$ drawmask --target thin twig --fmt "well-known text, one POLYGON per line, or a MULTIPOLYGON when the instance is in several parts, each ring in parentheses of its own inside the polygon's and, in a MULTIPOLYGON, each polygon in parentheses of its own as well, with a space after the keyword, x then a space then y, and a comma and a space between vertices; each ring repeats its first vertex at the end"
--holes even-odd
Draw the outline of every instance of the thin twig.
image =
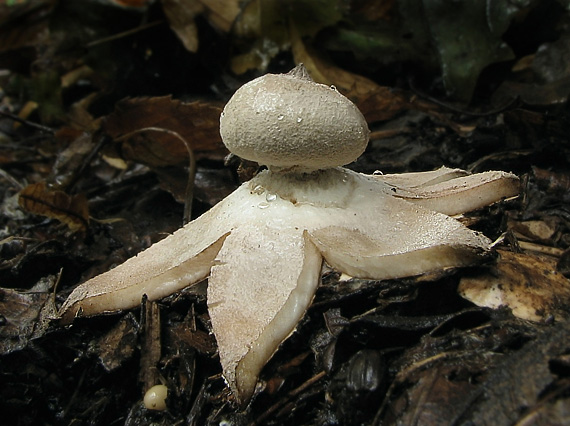
POLYGON ((81 176, 87 167, 93 160, 95 156, 103 147, 110 139, 104 135, 99 135, 98 141, 85 158, 79 168, 74 174, 74 175, 67 185, 67 191, 71 191, 78 181, 80 176, 81 176))
POLYGON ((270 407, 253 422, 248 426, 254 426, 261 423, 281 407, 288 401, 292 398, 298 395, 317 382, 321 379, 326 375, 326 371, 321 371, 306 381, 298 387, 292 390, 282 399, 270 407))
POLYGON ((122 32, 103 38, 94 41, 87 44, 86 47, 89 48, 102 44, 122 38, 126 37, 156 26, 162 24, 165 20, 157 20, 137 27, 126 31, 122 32))
POLYGON ((413 80, 408 81, 410 88, 418 97, 444 108, 451 112, 477 117, 485 117, 497 114, 505 111, 518 102, 519 98, 509 99, 501 105, 492 110, 485 112, 478 112, 464 109, 450 104, 444 101, 438 99, 424 92, 415 86, 413 80))
POLYGON ((154 127, 147 127, 133 131, 121 136, 114 140, 119 141, 125 140, 138 133, 149 131, 153 131, 165 133, 175 137, 183 143, 187 150, 189 155, 189 166, 188 179, 185 194, 185 201, 183 219, 183 224, 188 223, 191 219, 191 215, 193 198, 194 184, 196 173, 196 160, 192 149, 188 141, 177 132, 169 129, 154 127))
POLYGON ((19 181, 6 171, 4 169, 0 168, 0 177, 3 178, 9 182, 19 191, 23 189, 24 185, 19 182, 19 181))
POLYGON ((48 133, 53 135, 55 132, 55 130, 49 127, 36 123, 26 120, 14 114, 0 110, 0 115, 10 119, 19 123, 26 126, 34 128, 43 132, 48 133))

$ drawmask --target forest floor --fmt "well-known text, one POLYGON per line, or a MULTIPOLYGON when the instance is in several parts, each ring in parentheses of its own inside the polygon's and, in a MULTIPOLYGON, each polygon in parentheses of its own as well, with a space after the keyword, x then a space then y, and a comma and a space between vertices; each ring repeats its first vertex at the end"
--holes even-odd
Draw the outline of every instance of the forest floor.
POLYGON ((239 2, 163 1, 83 1, 28 0, 0 2, 0 369, 2 425, 188 425, 523 424, 570 424, 570 128, 570 42, 568 5, 562 1, 521 2, 519 9, 490 8, 483 27, 470 26, 482 12, 478 8, 439 13, 426 5, 419 16, 403 1, 385 2, 361 1, 343 9, 341 1, 296 1, 283 12, 277 2, 253 1, 241 9, 239 2), (493 257, 476 266, 384 282, 349 278, 327 268, 313 303, 293 335, 285 341, 262 371, 256 395, 247 407, 237 407, 224 382, 206 305, 205 283, 129 311, 77 320, 70 327, 59 324, 57 310, 76 285, 125 261, 182 226, 186 205, 196 219, 256 172, 256 166, 228 159, 217 128, 223 105, 240 85, 266 72, 286 72, 302 61, 316 80, 332 84, 357 104, 370 124, 371 138, 367 151, 347 167, 366 174, 436 170, 443 165, 475 172, 505 170, 521 177, 521 195, 462 216, 461 222, 497 241, 493 257), (145 391, 154 380, 168 385, 169 393, 166 411, 146 410, 142 400, 145 391), (501 307, 467 301, 456 290, 468 281, 502 298, 501 307), (187 199, 189 149, 197 160, 192 199, 187 199), (464 42, 481 47, 465 53, 452 42, 459 26, 464 42), (322 18, 304 21, 309 12, 322 18), (424 30, 429 36, 413 39, 424 30))

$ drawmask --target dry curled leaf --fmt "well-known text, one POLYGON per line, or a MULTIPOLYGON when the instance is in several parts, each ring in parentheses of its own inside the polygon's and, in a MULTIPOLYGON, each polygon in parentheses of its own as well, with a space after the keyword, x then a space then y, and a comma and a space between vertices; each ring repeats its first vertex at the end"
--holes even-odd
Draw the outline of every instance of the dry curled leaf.
MULTIPOLYGON (((221 141, 218 129, 220 116, 222 109, 218 104, 199 101, 188 103, 172 99, 169 95, 164 97, 128 99, 118 103, 114 112, 106 118, 102 126, 104 131, 114 139, 123 138, 120 148, 123 158, 136 161, 154 167, 183 164, 188 163, 188 149, 172 132, 178 133, 188 144, 195 153, 206 152, 210 155, 222 157, 227 153, 221 141), (166 131, 142 131, 149 128, 162 129, 166 131)), ((116 153, 107 153, 110 157, 117 157, 116 153)))
POLYGON ((31 213, 56 219, 65 224, 73 231, 85 230, 88 226, 89 214, 87 200, 84 194, 69 195, 62 191, 49 189, 43 182, 30 184, 21 191, 19 197, 19 204, 21 208, 31 213))

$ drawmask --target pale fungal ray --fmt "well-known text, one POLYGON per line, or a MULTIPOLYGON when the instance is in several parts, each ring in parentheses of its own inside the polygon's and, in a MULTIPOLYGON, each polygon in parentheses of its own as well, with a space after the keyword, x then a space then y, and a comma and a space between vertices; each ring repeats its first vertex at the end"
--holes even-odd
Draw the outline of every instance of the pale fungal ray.
POLYGON ((246 401, 252 394, 260 371, 282 342, 292 333, 311 302, 319 282, 322 263, 322 257, 302 230, 252 226, 245 225, 235 230, 228 238, 218 256, 219 264, 213 267, 208 286, 208 308, 218 344, 220 357, 225 377, 235 394, 246 401))

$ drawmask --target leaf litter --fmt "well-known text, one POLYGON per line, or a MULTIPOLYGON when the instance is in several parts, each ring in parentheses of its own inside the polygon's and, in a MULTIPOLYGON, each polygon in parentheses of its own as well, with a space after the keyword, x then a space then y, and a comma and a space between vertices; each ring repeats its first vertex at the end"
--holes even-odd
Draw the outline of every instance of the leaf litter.
POLYGON ((255 1, 242 10, 238 1, 192 2, 192 13, 176 14, 178 2, 83 2, 79 11, 74 1, 7 1, 0 8, 0 112, 0 179, 3 198, 0 255, 3 409, 24 424, 153 423, 217 424, 221 422, 271 424, 502 423, 567 424, 568 354, 563 342, 567 341, 569 224, 568 175, 569 166, 566 39, 567 5, 563 1, 519 2, 515 8, 490 1, 460 10, 441 0, 422 10, 405 2, 291 2, 286 6, 277 2, 255 1), (443 165, 476 171, 496 168, 514 171, 525 179, 521 199, 492 206, 461 219, 470 226, 503 241, 498 259, 480 267, 413 279, 378 282, 345 279, 332 271, 326 272, 312 309, 262 372, 262 391, 245 412, 230 406, 220 373, 203 294, 197 289, 164 299, 158 306, 162 336, 143 353, 137 348, 157 331, 137 311, 83 321, 69 330, 49 321, 53 297, 58 306, 75 285, 122 262, 181 226, 188 171, 187 149, 167 132, 142 132, 120 137, 152 126, 183 134, 197 157, 194 215, 204 212, 239 184, 237 166, 226 168, 216 124, 220 108, 239 85, 262 72, 290 69, 293 61, 303 61, 316 77, 356 100, 376 135, 353 169, 367 173, 431 170, 443 165), (557 301, 555 311, 524 305, 540 322, 516 318, 516 307, 503 302, 498 309, 474 306, 456 294, 462 280, 469 279, 496 286, 512 281, 519 305, 531 289, 552 279, 563 290, 539 290, 557 301), (144 410, 141 377, 165 382, 170 388, 167 413, 144 410), (31 188, 46 215, 39 217, 18 209, 14 201, 23 188, 31 188), (479 46, 470 50, 453 36, 460 25, 465 42, 479 46), (328 12, 306 15, 309 8, 328 12), (56 291, 52 284, 62 268, 56 291))

